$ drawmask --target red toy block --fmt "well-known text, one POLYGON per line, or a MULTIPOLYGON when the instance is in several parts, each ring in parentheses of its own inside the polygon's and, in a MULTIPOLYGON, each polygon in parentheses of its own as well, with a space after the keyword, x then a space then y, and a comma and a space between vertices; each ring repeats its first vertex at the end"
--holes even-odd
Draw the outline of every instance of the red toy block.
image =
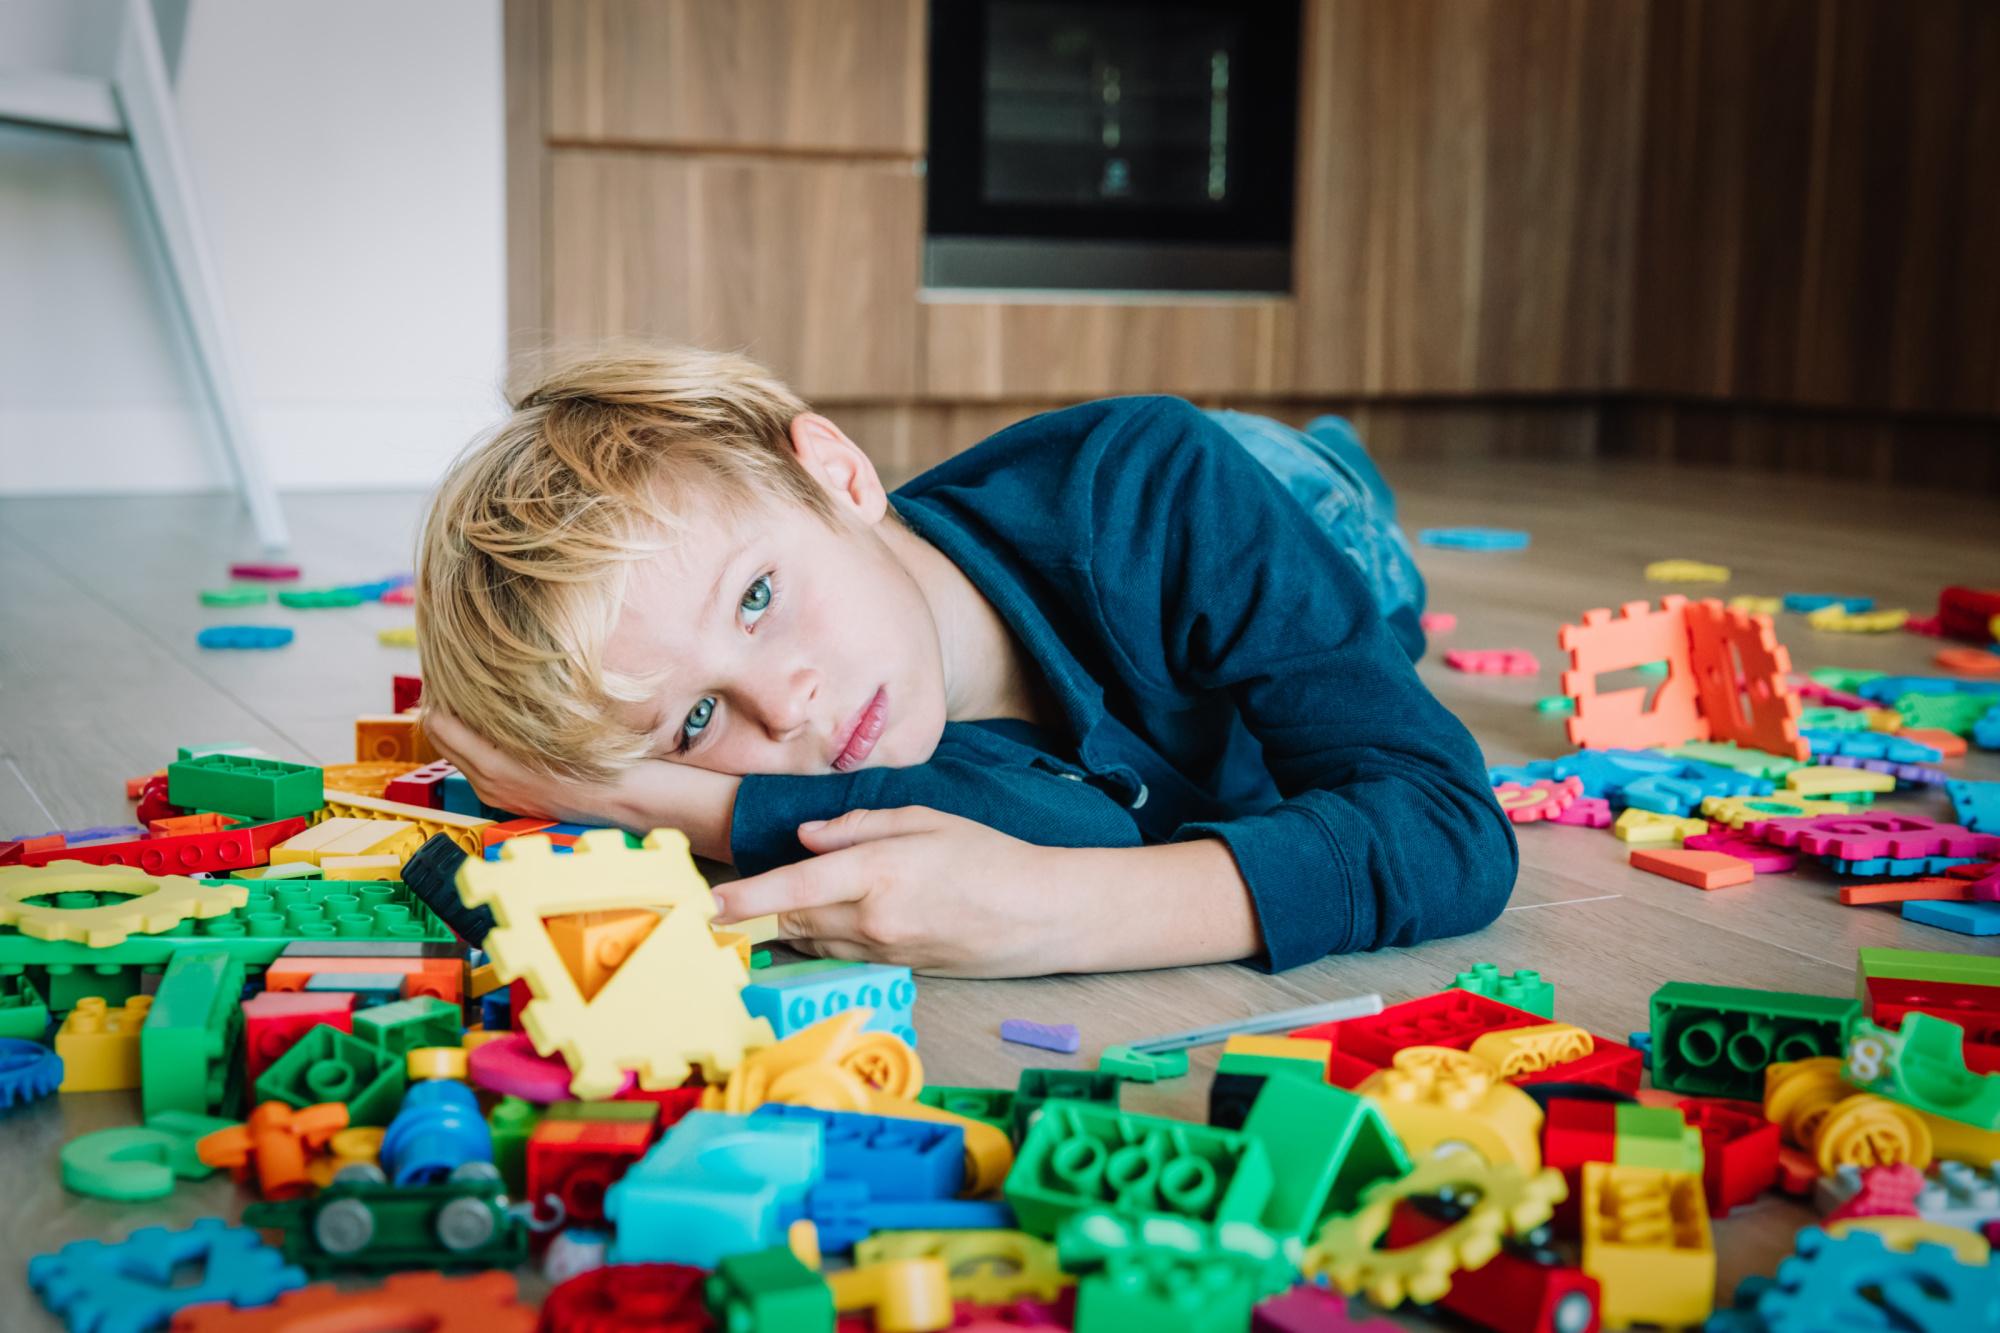
POLYGON ((1725 829, 1689 836, 1682 841, 1681 847, 1686 850, 1720 852, 1746 862, 1756 874, 1786 873, 1796 868, 1799 859, 1796 853, 1747 836, 1740 831, 1725 829))
POLYGON ((170 803, 168 799, 168 778, 164 773, 147 778, 138 796, 135 817, 140 824, 149 825, 156 820, 186 814, 185 810, 170 803))
POLYGON ((517 837, 530 835, 556 826, 559 821, 534 817, 521 817, 488 825, 479 830, 483 847, 490 847, 517 837))
POLYGON ((401 713, 419 705, 421 699, 422 681, 420 676, 397 674, 392 677, 392 712, 401 713))
MULTIPOLYGON (((1459 1270, 1452 1275, 1450 1287, 1437 1305, 1492 1333, 1599 1333, 1600 1282, 1579 1268, 1543 1261, 1547 1251, 1535 1252, 1516 1245, 1504 1245, 1493 1258, 1475 1268, 1459 1270)), ((1388 1248, 1401 1249, 1418 1244, 1453 1224, 1428 1214, 1412 1202, 1402 1202, 1394 1209, 1385 1243, 1388 1248)))
POLYGON ((1546 1108, 1543 1129, 1543 1165, 1580 1175, 1581 1165, 1590 1161, 1616 1162, 1616 1102, 1557 1097, 1550 1100, 1546 1108))
POLYGON ((229 821, 221 814, 216 812, 202 812, 188 815, 171 816, 151 821, 146 825, 148 837, 156 838, 195 833, 223 832, 229 821))
POLYGON ((0 840, 0 866, 19 864, 23 851, 23 843, 18 840, 0 840))
POLYGON ((1723 852, 1674 848, 1635 848, 1630 852, 1629 865, 1706 891, 1752 882, 1756 873, 1747 861, 1723 852))
POLYGON ((1958 586, 1949 586, 1940 591, 1938 609, 1941 631, 1948 636, 1983 645, 1992 641, 1991 623, 1994 617, 2000 615, 2000 590, 1981 590, 1958 586))
POLYGON ((302 816, 220 832, 142 839, 23 854, 23 865, 40 866, 59 860, 76 860, 95 865, 130 865, 157 876, 244 868, 268 863, 270 847, 304 830, 308 823, 302 816))
POLYGON ((1690 656, 1698 702, 1711 738, 1805 761, 1811 748, 1799 735, 1800 700, 1786 681, 1792 665, 1787 648, 1777 642, 1770 617, 1728 608, 1714 598, 1686 607, 1690 656))
POLYGON ((1690 1097, 1676 1103, 1686 1122, 1701 1133, 1704 1158, 1704 1190, 1711 1216, 1720 1218, 1736 1206, 1755 1200, 1778 1181, 1781 1144, 1779 1126, 1765 1119, 1758 1104, 1714 1098, 1690 1097))
POLYGON ((1557 644, 1569 654, 1571 669, 1561 674, 1561 691, 1575 702, 1575 715, 1565 723, 1570 744, 1587 748, 1648 748, 1709 739, 1710 732, 1700 709, 1691 660, 1685 597, 1667 596, 1655 612, 1647 601, 1623 603, 1615 620, 1609 608, 1584 611, 1581 625, 1563 626, 1557 644), (1653 662, 1665 662, 1669 671, 1646 706, 1650 683, 1601 695, 1596 688, 1597 676, 1632 669, 1653 662))
POLYGON ((704 1299, 705 1270, 689 1266, 662 1263, 609 1265, 583 1273, 552 1288, 544 1301, 536 1333, 677 1333, 706 1333, 715 1328, 704 1299))
POLYGON ((1923 1012, 1956 1023, 1965 1033, 1963 1048, 1967 1070, 1977 1074, 2000 1072, 2000 987, 1874 977, 1865 979, 1864 999, 1869 1018, 1880 1026, 1898 1029, 1909 1012, 1923 1012))
POLYGON ((1637 1092, 1643 1073, 1643 1060, 1637 1051, 1626 1045, 1601 1036, 1593 1036, 1593 1050, 1587 1055, 1537 1071, 1517 1075, 1507 1080, 1517 1086, 1528 1086, 1539 1083, 1590 1083, 1628 1093, 1637 1092))
POLYGON ((536 1124, 526 1144, 526 1193, 538 1219, 558 1218, 562 1226, 577 1225, 596 1226, 604 1223, 604 1192, 646 1153, 659 1129, 655 1121, 543 1120, 536 1124))
POLYGON ((415 769, 392 780, 385 786, 383 799, 441 810, 443 803, 443 781, 458 771, 449 761, 437 761, 415 769))
POLYGON ((273 962, 265 971, 266 990, 302 992, 310 978, 321 973, 344 974, 385 974, 402 976, 401 993, 404 998, 431 996, 455 1005, 463 1003, 465 967, 460 960, 449 958, 378 958, 285 956, 273 962))
POLYGON ((666 1089, 646 1090, 635 1085, 616 1094, 612 1100, 652 1101, 659 1107, 655 1123, 661 1132, 677 1123, 690 1111, 698 1107, 704 1090, 700 1085, 666 1089))
POLYGON ((1287 1034, 1293 1037, 1328 1040, 1331 1044, 1327 1079, 1338 1086, 1351 1089, 1376 1072, 1389 1067, 1396 1052, 1409 1046, 1430 1045, 1466 1050, 1481 1036, 1489 1032, 1547 1023, 1542 1017, 1468 991, 1453 989, 1391 1005, 1376 1015, 1309 1026, 1287 1034))
POLYGON ((241 1002, 245 1023, 246 1086, 253 1086, 257 1078, 314 1026, 322 1023, 344 1032, 352 1033, 352 1012, 357 996, 348 992, 285 992, 268 990, 241 1002))

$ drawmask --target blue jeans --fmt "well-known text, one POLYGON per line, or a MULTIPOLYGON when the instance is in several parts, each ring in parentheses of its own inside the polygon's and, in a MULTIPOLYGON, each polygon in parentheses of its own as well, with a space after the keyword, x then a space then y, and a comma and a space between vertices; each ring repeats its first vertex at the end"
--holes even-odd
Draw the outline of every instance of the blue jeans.
POLYGON ((1409 543, 1395 520, 1395 498, 1350 423, 1336 415, 1317 418, 1301 431, 1265 417, 1228 410, 1207 412, 1267 468, 1359 569, 1391 631, 1413 661, 1421 657, 1426 645, 1420 621, 1427 594, 1409 543))

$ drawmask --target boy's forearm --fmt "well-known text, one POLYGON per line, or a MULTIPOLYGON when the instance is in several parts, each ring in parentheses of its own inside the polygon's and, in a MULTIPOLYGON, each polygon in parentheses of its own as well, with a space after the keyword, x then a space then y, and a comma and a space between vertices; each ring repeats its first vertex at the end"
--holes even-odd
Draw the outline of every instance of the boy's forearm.
POLYGON ((686 835, 694 854, 712 860, 733 864, 731 848, 733 817, 740 777, 679 764, 654 763, 642 766, 645 775, 628 794, 622 822, 640 833, 656 828, 677 828, 686 835))
POLYGON ((1201 839, 1142 847, 1063 849, 1065 899, 1076 904, 1076 918, 1069 925, 1063 970, 1079 972, 1136 969, 1241 960, 1258 953, 1263 943, 1246 881, 1226 845, 1217 838, 1201 839))

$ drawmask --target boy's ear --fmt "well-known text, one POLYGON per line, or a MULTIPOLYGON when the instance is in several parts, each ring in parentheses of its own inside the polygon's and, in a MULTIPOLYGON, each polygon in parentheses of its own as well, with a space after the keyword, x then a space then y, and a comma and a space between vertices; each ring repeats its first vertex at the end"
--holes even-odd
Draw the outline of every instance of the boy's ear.
POLYGON ((789 433, 792 449, 804 467, 835 500, 838 507, 871 526, 881 519, 887 508, 886 492, 870 459, 833 421, 816 413, 804 413, 792 420, 789 433))

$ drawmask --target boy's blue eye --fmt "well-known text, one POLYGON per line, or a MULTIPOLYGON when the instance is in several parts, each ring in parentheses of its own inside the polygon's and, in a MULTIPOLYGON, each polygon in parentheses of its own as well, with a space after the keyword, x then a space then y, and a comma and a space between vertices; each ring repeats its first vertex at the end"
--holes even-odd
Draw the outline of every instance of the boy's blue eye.
POLYGON ((679 749, 684 752, 710 721, 716 705, 713 697, 703 697, 690 711, 683 728, 683 739, 679 749))
POLYGON ((760 575, 748 588, 739 603, 746 616, 746 624, 753 625, 770 606, 773 599, 772 581, 770 575, 760 575))

